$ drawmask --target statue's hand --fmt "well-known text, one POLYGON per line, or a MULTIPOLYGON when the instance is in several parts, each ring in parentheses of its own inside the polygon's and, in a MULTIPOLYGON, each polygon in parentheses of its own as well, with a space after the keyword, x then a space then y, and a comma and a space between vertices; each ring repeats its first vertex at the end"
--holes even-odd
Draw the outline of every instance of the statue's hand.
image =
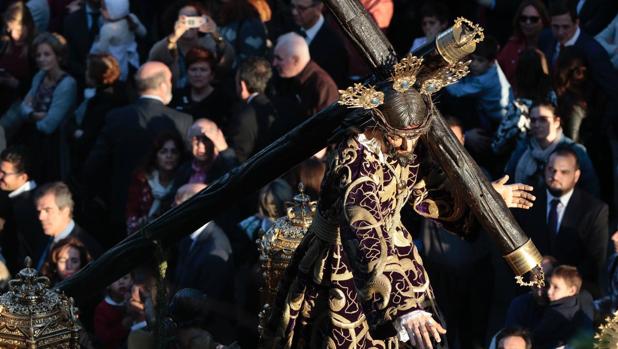
POLYGON ((505 176, 493 182, 492 183, 493 188, 499 193, 509 208, 517 208, 528 209, 533 206, 533 202, 537 198, 530 193, 534 188, 531 186, 519 183, 507 185, 505 184, 508 180, 510 176, 506 175, 505 176))
POLYGON ((403 325, 408 333, 410 344, 415 347, 421 349, 433 349, 433 340, 440 344, 441 340, 440 335, 446 333, 446 331, 438 322, 434 320, 430 314, 424 312, 420 312, 415 314, 404 321, 403 325))

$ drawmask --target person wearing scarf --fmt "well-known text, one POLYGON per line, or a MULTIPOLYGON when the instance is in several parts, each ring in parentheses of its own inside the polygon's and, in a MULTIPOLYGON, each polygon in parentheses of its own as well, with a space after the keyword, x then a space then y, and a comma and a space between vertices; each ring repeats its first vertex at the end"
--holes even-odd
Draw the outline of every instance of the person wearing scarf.
POLYGON ((518 144, 506 166, 505 172, 512 178, 515 183, 525 183, 539 188, 543 186, 543 172, 550 154, 560 145, 570 145, 577 154, 582 177, 578 183, 579 187, 598 197, 600 193, 599 182, 593 166, 584 146, 575 142, 563 134, 560 116, 556 115, 556 108, 552 103, 544 101, 533 105, 530 112, 530 133, 518 144))

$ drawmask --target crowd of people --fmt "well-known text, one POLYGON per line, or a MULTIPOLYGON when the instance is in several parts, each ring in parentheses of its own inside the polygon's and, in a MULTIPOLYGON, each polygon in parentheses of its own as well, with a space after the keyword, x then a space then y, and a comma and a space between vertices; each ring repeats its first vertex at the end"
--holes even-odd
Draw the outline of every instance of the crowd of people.
MULTIPOLYGON (((54 284, 70 277, 115 244, 205 188, 308 118, 338 100, 338 90, 365 79, 372 71, 320 0, 131 1, 127 0, 0 0, 0 233, 2 288, 23 267, 25 258, 54 284)), ((483 25, 486 37, 470 56, 470 74, 433 97, 455 135, 492 180, 508 175, 509 181, 534 186, 535 204, 530 210, 513 210, 517 220, 542 253, 548 286, 530 291, 516 287, 510 270, 482 232, 473 242, 459 239, 428 219, 404 219, 425 262, 442 314, 450 348, 552 348, 574 343, 591 343, 593 326, 618 308, 618 233, 612 235, 618 202, 618 3, 610 0, 478 0, 474 1, 360 0, 401 57, 431 41, 461 15, 483 25)), ((326 148, 238 204, 184 237, 177 246, 164 246, 169 267, 163 281, 149 260, 78 306, 86 334, 83 346, 99 348, 152 348, 157 309, 165 308, 174 324, 174 345, 179 348, 257 347, 260 275, 256 240, 280 217, 302 181, 305 192, 317 201, 331 148, 326 148)))

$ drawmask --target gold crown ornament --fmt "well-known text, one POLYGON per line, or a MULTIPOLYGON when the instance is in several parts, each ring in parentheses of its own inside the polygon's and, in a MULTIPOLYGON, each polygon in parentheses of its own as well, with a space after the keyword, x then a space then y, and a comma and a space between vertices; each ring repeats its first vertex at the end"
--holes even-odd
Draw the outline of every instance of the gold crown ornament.
POLYGON ((380 91, 376 91, 373 86, 365 86, 360 83, 355 83, 354 85, 349 87, 345 90, 339 90, 340 96, 338 102, 341 105, 345 105, 351 108, 361 108, 369 110, 378 107, 384 103, 384 93, 380 91))
POLYGON ((401 93, 403 93, 412 88, 416 81, 416 76, 422 65, 423 59, 415 56, 410 53, 395 65, 393 71, 393 76, 390 78, 393 82, 393 89, 401 93))
POLYGON ((611 349, 618 348, 618 312, 615 312, 612 317, 607 317, 604 324, 600 325, 596 334, 594 338, 594 349, 611 349))
POLYGON ((440 69, 431 77, 423 81, 422 85, 419 92, 426 95, 430 95, 437 92, 444 87, 454 83, 466 76, 469 72, 469 67, 470 61, 465 62, 457 62, 454 64, 449 65, 440 69))

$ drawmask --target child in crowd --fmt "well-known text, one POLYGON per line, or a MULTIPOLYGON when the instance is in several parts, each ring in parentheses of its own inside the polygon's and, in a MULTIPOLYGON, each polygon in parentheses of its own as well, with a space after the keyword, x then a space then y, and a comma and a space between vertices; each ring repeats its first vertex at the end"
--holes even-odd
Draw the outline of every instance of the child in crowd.
POLYGON ((102 7, 101 12, 105 21, 103 25, 100 29, 99 35, 91 48, 91 53, 108 53, 114 56, 120 65, 121 71, 120 81, 125 81, 129 75, 131 67, 135 69, 139 68, 140 63, 135 36, 145 37, 146 33, 145 27, 135 15, 129 12, 129 0, 105 0, 101 2, 102 7))
POLYGON ((469 67, 470 71, 469 75, 460 80, 456 83, 445 88, 450 95, 457 97, 471 97, 475 98, 479 126, 484 130, 493 132, 507 112, 513 101, 513 96, 511 87, 502 70, 496 61, 498 49, 498 43, 493 37, 486 37, 484 41, 478 44, 474 53, 470 56, 471 62, 469 67))
POLYGON ((539 323, 532 331, 533 335, 534 348, 555 348, 570 343, 576 339, 582 339, 586 338, 592 342, 592 321, 589 316, 584 313, 580 300, 578 296, 582 285, 582 277, 574 266, 561 265, 555 268, 551 275, 549 282, 550 286, 548 291, 549 305, 545 310, 539 323))
POLYGON ((107 294, 103 301, 98 304, 95 310, 95 319, 94 324, 95 334, 104 349, 115 349, 120 347, 124 342, 128 336, 133 320, 126 312, 126 303, 131 294, 132 284, 132 278, 130 274, 127 274, 110 285, 107 289, 107 294))
POLYGON ((449 11, 445 4, 440 2, 426 2, 421 9, 421 24, 422 30, 425 36, 416 38, 414 40, 409 52, 411 52, 429 42, 433 41, 437 35, 448 28, 449 24, 449 11))

